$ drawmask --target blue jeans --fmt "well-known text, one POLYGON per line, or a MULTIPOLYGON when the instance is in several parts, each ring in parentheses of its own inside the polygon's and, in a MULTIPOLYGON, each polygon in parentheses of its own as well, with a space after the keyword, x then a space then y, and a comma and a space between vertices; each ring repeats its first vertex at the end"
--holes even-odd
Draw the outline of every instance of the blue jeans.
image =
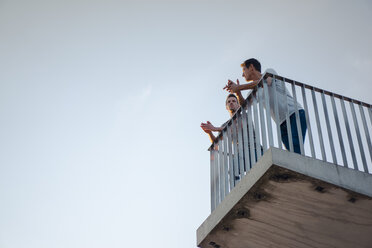
MULTIPOLYGON (((293 113, 290 117, 290 121, 292 137, 294 152, 299 154, 301 153, 300 148, 300 142, 298 133, 295 113, 293 113)), ((289 139, 287 129, 287 123, 286 121, 280 125, 282 140, 283 143, 287 150, 290 150, 289 145, 289 139)), ((301 142, 303 143, 305 139, 305 136, 307 128, 306 121, 305 112, 302 108, 299 112, 300 122, 303 140, 301 142)))

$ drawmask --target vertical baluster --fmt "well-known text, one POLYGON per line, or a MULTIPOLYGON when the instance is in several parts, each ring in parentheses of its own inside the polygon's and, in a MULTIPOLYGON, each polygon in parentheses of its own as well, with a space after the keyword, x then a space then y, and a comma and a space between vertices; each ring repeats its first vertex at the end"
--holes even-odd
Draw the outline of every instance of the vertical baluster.
POLYGON ((360 103, 359 108, 360 113, 362 120, 364 129, 366 136, 368 146, 369 150, 370 157, 371 159, 371 163, 372 161, 372 148, 370 136, 366 120, 365 115, 363 109, 363 107, 360 103))
POLYGON ((305 114, 308 133, 309 140, 310 144, 311 154, 314 159, 315 157, 315 152, 313 139, 311 126, 310 124, 309 113, 307 101, 305 91, 304 85, 301 86, 301 87, 303 99, 305 114))
POLYGON ((324 114, 325 116, 326 123, 328 135, 331 150, 333 162, 335 164, 337 164, 337 160, 335 152, 333 139, 332 137, 332 133, 329 120, 328 111, 326 102, 324 94, 324 91, 322 91, 321 94, 322 101, 324 114))
MULTIPOLYGON (((368 108, 367 108, 370 119, 370 122, 372 126, 372 107, 370 104, 368 108)), ((372 150, 370 150, 370 153, 372 153, 372 150)))
POLYGON ((367 165, 364 151, 363 146, 359 129, 359 125, 356 116, 356 114, 353 102, 352 100, 350 103, 350 106, 354 123, 356 133, 359 146, 361 156, 364 170, 366 172, 368 172, 368 168, 367 165))
MULTIPOLYGON (((369 105, 368 110, 369 115, 371 124, 372 126, 372 105, 369 105)), ((370 150, 370 153, 372 153, 372 150, 370 150)), ((372 154, 371 155, 372 157, 372 154)))
MULTIPOLYGON (((233 149, 234 153, 233 155, 234 171, 235 175, 234 177, 234 181, 238 180, 240 175, 238 164, 238 145, 237 147, 238 140, 236 128, 236 119, 233 119, 231 124, 231 128, 233 136, 233 149)), ((236 181, 235 184, 236 186, 236 181)))
POLYGON ((211 192, 211 212, 213 212, 215 208, 215 188, 214 184, 215 179, 214 175, 215 175, 214 171, 215 167, 214 162, 214 148, 213 146, 210 150, 210 174, 211 192))
POLYGON ((251 159, 256 163, 259 158, 260 160, 261 156, 261 149, 260 134, 259 130, 260 128, 258 116, 257 103, 257 101, 256 96, 258 96, 258 92, 256 90, 256 95, 254 96, 253 97, 253 103, 254 121, 254 125, 251 125, 255 127, 254 131, 255 133, 256 145, 256 149, 259 149, 259 152, 257 152, 257 158, 251 159))
POLYGON ((272 147, 274 146, 273 137, 272 127, 271 118, 271 110, 269 100, 268 85, 266 81, 267 80, 263 80, 263 89, 265 97, 266 115, 266 119, 268 131, 269 146, 272 147))
POLYGON ((295 83, 293 81, 292 84, 292 93, 294 100, 295 114, 297 129, 299 140, 300 149, 300 153, 303 155, 305 155, 304 152, 304 148, 302 131, 302 127, 300 122, 298 106, 297 106, 298 104, 295 87, 295 83))
POLYGON ((241 107, 242 115, 242 121, 243 139, 244 157, 245 170, 248 171, 251 166, 250 164, 249 157, 249 146, 250 144, 248 140, 248 135, 247 116, 246 110, 247 106, 247 103, 243 108, 243 106, 241 107))
POLYGON ((240 114, 241 113, 237 113, 237 119, 236 117, 237 124, 238 142, 238 151, 239 163, 240 175, 241 179, 243 178, 245 174, 244 173, 244 164, 243 151, 243 147, 242 130, 242 118, 240 114))
POLYGON ((223 147, 222 140, 221 137, 218 141, 219 157, 219 183, 220 197, 220 201, 222 202, 224 198, 224 178, 224 172, 223 155, 223 147))
POLYGON ((343 97, 340 98, 341 106, 342 110, 345 124, 346 129, 349 143, 349 146, 351 151, 353 162, 353 167, 354 169, 358 169, 354 147, 350 130, 348 118, 346 111, 343 97))
POLYGON ((344 166, 347 167, 347 162, 345 150, 342 136, 341 131, 338 115, 333 94, 331 96, 331 100, 333 109, 334 117, 336 125, 338 136, 339 141, 340 145, 343 162, 344 166))
POLYGON ((262 140, 264 152, 265 151, 267 150, 267 146, 266 129, 264 117, 264 112, 263 108, 264 104, 263 94, 262 93, 263 89, 260 87, 259 86, 257 91, 258 91, 257 95, 259 106, 259 111, 261 127, 262 140))
POLYGON ((322 132, 321 133, 321 128, 320 124, 319 115, 316 98, 315 95, 314 89, 311 90, 313 102, 315 115, 316 119, 317 126, 319 138, 321 150, 322 156, 323 161, 327 161, 326 159, 326 155, 324 146, 322 132))
MULTIPOLYGON (((290 118, 288 104, 288 100, 286 96, 285 95, 285 99, 286 113, 286 123, 288 136, 288 140, 291 153, 292 152, 294 152, 293 141, 292 136, 292 132, 290 118)), ((284 92, 286 92, 286 88, 285 83, 286 82, 282 81, 282 84, 284 92)))
POLYGON ((276 82, 275 74, 272 81, 273 92, 274 110, 276 122, 277 133, 278 143, 279 148, 282 149, 282 142, 280 126, 279 115, 278 106, 277 91, 276 84, 279 82, 276 82))
POLYGON ((219 189, 219 174, 218 157, 218 148, 213 148, 217 150, 214 151, 214 179, 215 197, 215 207, 217 207, 220 202, 220 199, 219 194, 220 196, 219 189))
POLYGON ((224 178, 223 176, 224 182, 224 186, 225 186, 224 190, 225 196, 229 193, 229 184, 228 177, 229 179, 228 166, 228 159, 227 142, 227 130, 224 130, 223 133, 223 147, 224 167, 224 178))
POLYGON ((233 154, 232 145, 233 141, 231 132, 232 128, 231 125, 228 125, 227 130, 228 136, 228 140, 229 158, 229 168, 230 186, 230 191, 234 188, 235 184, 235 174, 234 167, 233 154))
POLYGON ((256 145, 254 138, 254 126, 252 122, 252 111, 251 109, 252 105, 248 103, 247 106, 248 125, 249 135, 249 144, 251 169, 256 162, 255 150, 256 152, 261 154, 261 151, 258 151, 258 147, 261 147, 256 145))

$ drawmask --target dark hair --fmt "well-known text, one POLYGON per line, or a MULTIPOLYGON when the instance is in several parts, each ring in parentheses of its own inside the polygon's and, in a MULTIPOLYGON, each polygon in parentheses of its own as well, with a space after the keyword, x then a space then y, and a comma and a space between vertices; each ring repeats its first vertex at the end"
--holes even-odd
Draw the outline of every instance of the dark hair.
POLYGON ((261 72, 261 66, 260 62, 256 59, 255 58, 251 58, 245 61, 244 62, 242 65, 243 67, 243 65, 247 68, 252 64, 255 69, 260 72, 261 72))
POLYGON ((236 95, 232 93, 230 93, 227 97, 225 103, 226 106, 227 104, 227 100, 231 97, 237 98, 235 99, 238 100, 236 95))

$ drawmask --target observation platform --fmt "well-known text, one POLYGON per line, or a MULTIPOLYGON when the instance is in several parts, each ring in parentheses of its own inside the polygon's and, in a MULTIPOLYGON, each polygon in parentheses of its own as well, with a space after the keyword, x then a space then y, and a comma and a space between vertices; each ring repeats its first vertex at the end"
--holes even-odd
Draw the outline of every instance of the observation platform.
POLYGON ((356 248, 361 247, 368 248, 372 247, 372 175, 353 169, 348 168, 314 158, 297 154, 273 147, 270 147, 251 169, 243 177, 215 208, 210 215, 197 230, 197 246, 204 248, 225 248, 294 247, 298 248, 305 247, 351 247, 356 248))

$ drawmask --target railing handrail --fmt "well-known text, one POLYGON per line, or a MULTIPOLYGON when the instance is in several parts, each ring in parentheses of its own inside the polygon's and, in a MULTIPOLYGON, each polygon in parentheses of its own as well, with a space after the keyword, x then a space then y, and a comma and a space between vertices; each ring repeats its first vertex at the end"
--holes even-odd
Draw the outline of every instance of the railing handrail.
POLYGON ((271 73, 267 72, 261 77, 261 78, 259 82, 256 86, 247 97, 242 104, 228 121, 223 129, 218 135, 215 140, 210 146, 208 149, 209 152, 216 145, 215 143, 220 139, 221 139, 223 131, 225 131, 232 122, 233 120, 237 118, 238 113, 241 112, 241 108, 244 108, 247 103, 248 98, 249 99, 256 93, 257 89, 263 85, 263 79, 265 79, 269 77, 274 77, 284 82, 287 82, 291 84, 295 84, 295 85, 319 92, 331 96, 353 103, 369 108, 372 108, 372 105, 359 100, 358 100, 325 90, 320 88, 303 83, 299 82, 295 80, 284 77, 279 75, 275 75, 271 73))
POLYGON ((228 121, 210 147, 211 189, 211 207, 212 211, 251 170, 270 147, 274 147, 307 156, 351 169, 372 174, 372 142, 370 134, 372 130, 372 105, 325 90, 271 73, 267 72, 260 79, 256 87, 252 90, 243 103, 228 121), (268 82, 268 77, 272 78, 272 82, 268 82), (348 102, 349 108, 344 105, 348 102))
POLYGON ((372 105, 359 100, 358 100, 348 97, 332 92, 313 86, 303 83, 278 75, 275 75, 271 73, 265 73, 264 78, 270 77, 274 77, 279 79, 279 80, 291 83, 291 82, 298 86, 303 86, 308 89, 312 89, 318 92, 323 93, 327 95, 332 96, 351 102, 370 108, 372 107, 372 105))

